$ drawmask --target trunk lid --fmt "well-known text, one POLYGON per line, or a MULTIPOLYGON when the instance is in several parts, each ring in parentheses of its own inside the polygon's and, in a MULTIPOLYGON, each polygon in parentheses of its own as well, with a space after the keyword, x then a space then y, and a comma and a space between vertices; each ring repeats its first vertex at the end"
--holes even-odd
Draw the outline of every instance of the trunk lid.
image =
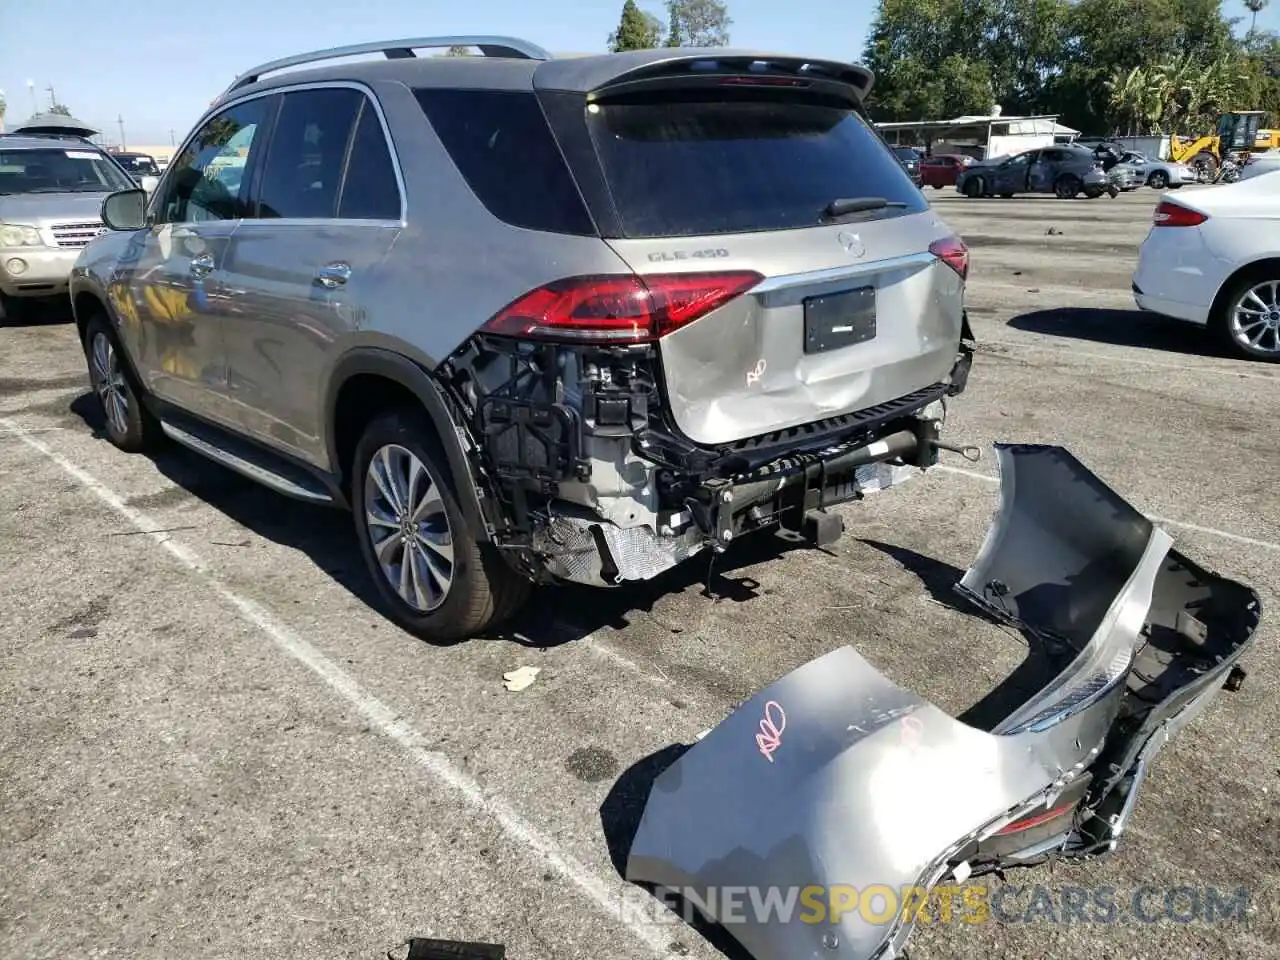
POLYGON ((682 76, 662 85, 585 97, 585 135, 566 153, 581 181, 597 184, 587 195, 606 242, 643 278, 674 274, 754 272, 763 278, 744 294, 664 336, 659 342, 663 387, 675 427, 697 444, 721 445, 869 408, 904 396, 945 379, 955 362, 962 322, 964 278, 929 248, 951 235, 854 101, 841 101, 828 93, 785 86, 779 78, 729 75, 714 83, 682 76), (885 200, 839 217, 823 217, 833 200, 885 200))

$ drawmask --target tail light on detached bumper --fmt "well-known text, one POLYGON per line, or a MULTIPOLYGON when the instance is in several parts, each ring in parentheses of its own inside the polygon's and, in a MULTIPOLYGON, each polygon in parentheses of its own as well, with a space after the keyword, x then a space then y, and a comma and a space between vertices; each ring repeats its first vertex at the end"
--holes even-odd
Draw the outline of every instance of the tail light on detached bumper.
POLYGON ((1169 200, 1162 200, 1156 208, 1153 215, 1153 227, 1178 227, 1197 226, 1207 221, 1209 216, 1169 200))

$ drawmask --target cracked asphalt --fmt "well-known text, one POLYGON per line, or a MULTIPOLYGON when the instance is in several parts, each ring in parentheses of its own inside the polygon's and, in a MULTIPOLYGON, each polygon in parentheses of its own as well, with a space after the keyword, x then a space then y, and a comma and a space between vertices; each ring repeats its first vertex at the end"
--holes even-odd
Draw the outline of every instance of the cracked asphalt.
MULTIPOLYGON (((622 909, 622 848, 657 759, 720 720, 734 703, 804 662, 852 643, 893 680, 954 713, 964 712, 1007 675, 1026 653, 1009 634, 948 604, 952 586, 973 558, 996 505, 990 457, 975 465, 961 460, 844 509, 848 533, 828 550, 799 549, 773 537, 748 539, 709 569, 699 558, 659 582, 610 593, 565 588, 544 596, 501 635, 442 649, 409 638, 373 608, 347 515, 288 501, 179 449, 149 459, 117 452, 100 434, 74 329, 58 311, 26 326, 0 325, 0 956, 41 957, 383 957, 411 935, 506 943, 508 958, 718 957, 720 953, 687 926, 646 922, 622 909), (502 673, 527 665, 541 668, 533 685, 507 692, 502 673)), ((1280 368, 1222 356, 1199 332, 1134 313, 1128 287, 1139 246, 1158 195, 1146 189, 1113 200, 969 200, 929 191, 935 209, 971 244, 970 321, 981 344, 968 391, 950 406, 949 440, 986 446, 994 440, 1061 443, 1131 502, 1161 520, 1180 550, 1250 585, 1264 598, 1260 638, 1244 664, 1250 675, 1239 693, 1224 693, 1158 757, 1129 833, 1109 860, 1035 869, 984 882, 999 907, 990 923, 941 922, 918 926, 912 957, 1280 957, 1280 717, 1275 611, 1280 600, 1280 368), (1245 919, 1211 920, 1179 889, 1249 892, 1245 919), (1120 904, 1114 922, 1061 910, 1068 888, 1120 904)))

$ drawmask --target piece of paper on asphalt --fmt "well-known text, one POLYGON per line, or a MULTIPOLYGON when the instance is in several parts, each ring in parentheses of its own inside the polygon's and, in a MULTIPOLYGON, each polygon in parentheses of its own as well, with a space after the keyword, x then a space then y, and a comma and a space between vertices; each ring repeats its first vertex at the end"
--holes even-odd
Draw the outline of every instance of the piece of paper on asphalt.
POLYGON ((540 671, 538 667, 523 666, 517 669, 504 674, 504 685, 508 691, 517 692, 523 690, 531 685, 540 671))

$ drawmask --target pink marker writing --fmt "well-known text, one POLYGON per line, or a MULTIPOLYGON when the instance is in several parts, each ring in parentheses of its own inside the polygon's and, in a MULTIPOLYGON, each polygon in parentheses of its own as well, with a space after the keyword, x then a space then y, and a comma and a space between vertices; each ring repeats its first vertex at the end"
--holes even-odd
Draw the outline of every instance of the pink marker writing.
POLYGON ((769 762, 773 763, 773 753, 780 747, 781 736, 786 726, 786 718, 785 713, 781 705, 774 701, 768 701, 765 706, 763 719, 759 723, 760 732, 756 736, 756 741, 759 751, 769 762))

